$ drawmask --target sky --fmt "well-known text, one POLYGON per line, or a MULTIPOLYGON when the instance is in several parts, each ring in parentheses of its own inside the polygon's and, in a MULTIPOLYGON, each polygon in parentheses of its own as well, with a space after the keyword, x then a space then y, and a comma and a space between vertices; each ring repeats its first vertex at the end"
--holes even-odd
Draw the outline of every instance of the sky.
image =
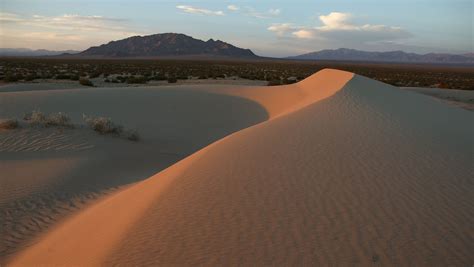
POLYGON ((0 48, 22 48, 60 50, 83 50, 89 47, 132 36, 170 32, 183 33, 201 40, 218 39, 240 47, 252 49, 257 55, 277 57, 291 56, 324 49, 350 48, 371 51, 386 51, 401 50, 418 53, 473 53, 474 4, 472 0, 356 0, 268 1, 264 0, 250 1, 168 1, 136 0, 132 1, 90 0, 73 1, 61 0, 0 0, 0 48))

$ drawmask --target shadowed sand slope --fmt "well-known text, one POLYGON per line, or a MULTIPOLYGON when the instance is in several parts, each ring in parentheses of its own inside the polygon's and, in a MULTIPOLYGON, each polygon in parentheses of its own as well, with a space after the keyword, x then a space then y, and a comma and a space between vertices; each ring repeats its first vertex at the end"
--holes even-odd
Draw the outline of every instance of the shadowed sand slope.
POLYGON ((244 95, 264 106, 273 119, 235 133, 210 145, 163 171, 123 191, 106 198, 54 229, 34 246, 15 257, 11 265, 45 264, 114 265, 252 265, 366 265, 376 263, 383 265, 453 266, 472 265, 474 211, 473 204, 473 116, 471 112, 446 106, 431 99, 348 73, 326 70, 299 84, 280 88, 282 97, 268 93, 268 98, 257 93, 231 92, 244 95), (327 90, 324 94, 310 93, 317 90, 327 90), (291 87, 297 93, 286 95, 291 87), (326 82, 325 75, 335 82, 326 82))
POLYGON ((139 143, 111 136, 101 136, 88 129, 76 127, 75 129, 28 127, 0 132, 0 266, 12 254, 30 244, 31 240, 59 221, 64 217, 81 209, 87 204, 126 185, 145 179, 211 143, 229 134, 267 119, 268 115, 264 108, 252 101, 239 97, 209 92, 205 85, 191 88, 181 87, 167 89, 149 88, 115 88, 76 90, 48 90, 0 93, 0 118, 21 117, 26 113, 38 109, 46 113, 55 112, 67 112, 76 124, 83 123, 81 117, 83 113, 94 116, 106 116, 130 129, 137 129, 141 137, 139 143))

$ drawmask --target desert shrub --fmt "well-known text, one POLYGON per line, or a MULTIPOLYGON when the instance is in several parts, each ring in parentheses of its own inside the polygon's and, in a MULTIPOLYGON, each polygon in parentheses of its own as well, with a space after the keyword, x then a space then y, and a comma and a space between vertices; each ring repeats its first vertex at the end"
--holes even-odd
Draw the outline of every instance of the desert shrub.
POLYGON ((8 74, 4 77, 4 81, 7 82, 17 82, 19 79, 18 75, 14 75, 8 74))
POLYGON ((167 83, 176 83, 177 82, 177 78, 175 77, 168 77, 167 81, 169 82, 167 83))
POLYGON ((70 78, 72 81, 76 81, 80 80, 80 77, 77 75, 71 75, 70 78))
POLYGON ((297 79, 293 77, 291 78, 287 78, 283 79, 282 83, 285 84, 292 84, 298 82, 295 80, 297 79))
POLYGON ((123 131, 123 127, 120 125, 115 124, 110 118, 104 117, 89 117, 85 115, 83 115, 83 119, 88 126, 92 129, 100 134, 115 134, 120 135, 123 131))
POLYGON ((86 86, 94 86, 92 82, 89 79, 85 78, 80 78, 79 81, 80 84, 86 86))
POLYGON ((0 129, 8 130, 13 129, 15 129, 19 127, 18 121, 15 119, 6 119, 4 120, 0 120, 0 129))
POLYGON ((121 76, 117 76, 116 79, 118 82, 122 83, 126 81, 127 81, 127 77, 121 76))
POLYGON ((56 113, 52 113, 47 115, 40 111, 33 111, 30 113, 28 113, 24 115, 23 119, 30 122, 32 125, 37 126, 42 126, 49 127, 54 126, 73 127, 73 124, 71 122, 70 118, 66 113, 60 112, 56 113))
POLYGON ((166 76, 164 75, 156 75, 151 78, 149 79, 159 81, 163 81, 167 80, 166 76))
POLYGON ((29 74, 25 77, 25 81, 32 81, 38 78, 35 74, 29 74))
POLYGON ((52 113, 47 116, 44 123, 46 127, 53 126, 57 126, 72 127, 71 121, 69 116, 66 113, 60 112, 56 113, 52 113))
POLYGON ((125 132, 125 136, 128 140, 133 141, 139 141, 140 139, 140 137, 137 130, 128 130, 126 131, 125 132))
POLYGON ((45 123, 46 119, 46 118, 45 114, 40 111, 33 111, 30 113, 28 113, 24 115, 24 120, 28 121, 34 125, 41 125, 45 123))
POLYGON ((131 76, 127 78, 126 82, 129 84, 145 84, 147 82, 147 78, 146 78, 142 76, 131 76))
POLYGON ((98 72, 94 72, 90 74, 89 77, 89 78, 93 79, 91 78, 97 78, 103 73, 98 72))
POLYGON ((71 76, 67 74, 59 74, 55 76, 55 79, 60 80, 67 80, 71 79, 71 76))
POLYGON ((268 86, 277 86, 282 84, 281 81, 282 80, 272 80, 268 82, 267 85, 268 86))

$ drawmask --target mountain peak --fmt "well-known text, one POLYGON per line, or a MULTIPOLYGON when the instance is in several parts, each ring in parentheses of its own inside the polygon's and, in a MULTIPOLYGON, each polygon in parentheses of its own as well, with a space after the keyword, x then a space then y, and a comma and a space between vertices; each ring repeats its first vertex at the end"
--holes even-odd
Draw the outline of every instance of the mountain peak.
POLYGON ((237 47, 219 40, 215 41, 212 38, 207 41, 203 41, 181 33, 161 33, 145 36, 134 36, 124 39, 110 42, 96 47, 92 47, 78 54, 81 56, 116 57, 149 57, 172 56, 193 56, 197 55, 214 56, 241 57, 247 58, 258 57, 250 50, 237 47))

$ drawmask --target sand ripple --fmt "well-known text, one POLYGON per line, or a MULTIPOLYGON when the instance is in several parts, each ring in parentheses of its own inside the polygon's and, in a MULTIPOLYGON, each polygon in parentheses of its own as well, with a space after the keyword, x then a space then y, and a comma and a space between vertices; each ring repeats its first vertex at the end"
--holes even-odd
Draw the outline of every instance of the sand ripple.
POLYGON ((93 148, 95 146, 88 142, 84 136, 84 133, 82 129, 70 129, 48 128, 50 129, 42 128, 36 129, 21 129, 4 131, 0 131, 0 152, 21 152, 44 151, 82 150, 93 148))

